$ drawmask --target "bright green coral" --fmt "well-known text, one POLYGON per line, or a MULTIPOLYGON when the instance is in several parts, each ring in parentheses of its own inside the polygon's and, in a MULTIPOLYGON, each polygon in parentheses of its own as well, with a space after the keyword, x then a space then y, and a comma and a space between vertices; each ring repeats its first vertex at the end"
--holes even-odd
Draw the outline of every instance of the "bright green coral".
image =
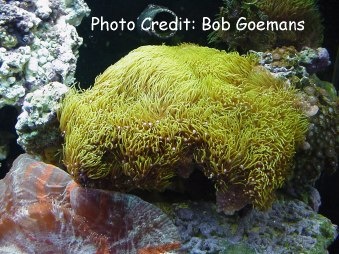
POLYGON ((80 182, 84 181, 116 190, 128 190, 136 188, 162 190, 168 186, 175 176, 186 176, 190 174, 193 164, 214 182, 218 192, 225 192, 233 186, 241 187, 240 197, 260 208, 269 205, 276 189, 281 187, 290 172, 290 166, 297 144, 303 141, 308 124, 297 103, 297 91, 288 87, 257 65, 254 57, 250 55, 246 57, 240 56, 236 53, 226 53, 214 49, 192 45, 174 46, 145 46, 134 50, 100 75, 91 89, 80 93, 74 90, 67 95, 59 115, 61 129, 65 136, 64 153, 64 162, 69 172, 80 182))
POLYGON ((233 50, 237 49, 241 51, 254 50, 263 51, 283 46, 293 46, 300 50, 303 46, 317 47, 321 44, 323 37, 323 27, 321 23, 321 18, 320 13, 316 4, 317 0, 287 0, 283 1, 269 0, 256 0, 252 1, 232 0, 223 0, 223 4, 217 17, 219 21, 223 18, 232 24, 230 30, 226 31, 221 30, 213 31, 209 36, 210 43, 219 44, 233 50), (275 21, 279 23, 284 23, 304 21, 304 30, 298 30, 292 25, 291 27, 283 25, 281 30, 272 29, 256 30, 251 31, 248 29, 243 30, 235 28, 237 22, 240 17, 245 17, 247 22, 253 21, 258 22, 275 21))

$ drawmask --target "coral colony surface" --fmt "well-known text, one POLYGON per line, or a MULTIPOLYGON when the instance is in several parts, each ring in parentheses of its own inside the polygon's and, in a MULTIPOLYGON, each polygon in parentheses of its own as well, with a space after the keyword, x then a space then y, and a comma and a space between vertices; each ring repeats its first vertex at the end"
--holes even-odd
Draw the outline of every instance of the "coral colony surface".
POLYGON ((93 88, 83 93, 71 92, 66 96, 60 111, 60 126, 65 138, 64 161, 70 174, 79 182, 85 177, 89 184, 116 190, 128 190, 136 188, 162 190, 167 187, 175 176, 188 177, 196 167, 215 184, 217 194, 217 202, 220 209, 230 214, 250 203, 259 208, 270 207, 276 188, 280 188, 290 174, 291 162, 297 146, 303 143, 308 125, 307 119, 298 104, 297 91, 286 86, 257 64, 253 56, 243 57, 235 53, 227 54, 214 49, 192 45, 183 45, 178 47, 158 46, 146 46, 135 50, 110 67, 98 77, 93 88))
POLYGON ((57 167, 34 160, 31 156, 25 154, 18 157, 10 171, 0 183, 0 253, 23 253, 27 254, 44 253, 159 253, 176 249, 180 246, 178 233, 176 228, 167 216, 158 208, 132 195, 93 189, 86 189, 76 184, 68 174, 57 167))
POLYGON ((320 13, 314 0, 293 0, 283 1, 261 0, 250 1, 224 0, 216 19, 234 22, 242 17, 258 24, 272 25, 270 21, 280 22, 279 31, 219 30, 211 32, 206 41, 210 47, 193 44, 137 46, 97 77, 92 87, 86 90, 78 89, 74 77, 79 46, 83 43, 75 28, 90 11, 84 0, 0 0, 0 124, 2 128, 8 107, 16 109, 18 117, 12 128, 16 133, 0 129, 0 162, 10 170, 0 182, 0 253, 64 253, 97 254, 226 253, 280 254, 294 253, 323 254, 337 236, 337 227, 328 219, 317 213, 321 202, 315 183, 323 173, 334 173, 338 166, 339 138, 339 102, 336 90, 332 84, 318 78, 317 74, 331 64, 329 52, 321 46, 323 29, 320 13), (9 161, 11 142, 17 138, 17 142, 26 153, 19 156, 10 167, 9 161), (292 26, 300 19, 305 21, 304 31, 286 31, 283 26, 292 26))

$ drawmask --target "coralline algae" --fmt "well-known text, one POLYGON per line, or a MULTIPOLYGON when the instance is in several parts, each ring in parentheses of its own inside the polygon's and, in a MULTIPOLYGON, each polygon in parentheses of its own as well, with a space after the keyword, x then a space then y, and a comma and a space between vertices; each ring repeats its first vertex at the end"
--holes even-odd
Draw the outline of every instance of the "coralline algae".
POLYGON ((318 214, 301 201, 281 196, 267 212, 248 210, 236 215, 228 216, 218 213, 215 204, 207 202, 192 202, 168 204, 159 202, 160 207, 169 215, 167 216, 158 208, 132 195, 87 188, 83 188, 76 184, 67 173, 54 166, 40 162, 25 154, 18 157, 9 173, 0 183, 0 253, 62 253, 136 253, 140 254, 161 253, 254 253, 282 253, 306 253, 313 254, 326 253, 326 248, 337 235, 336 228, 329 220, 318 214))
POLYGON ((337 235, 336 226, 332 224, 330 220, 318 214, 304 203, 298 200, 281 196, 268 211, 262 212, 255 210, 248 210, 240 215, 232 216, 226 216, 216 212, 216 208, 213 203, 203 202, 191 202, 174 204, 164 210, 171 214, 175 224, 178 228, 183 242, 182 250, 193 254, 222 253, 273 254, 301 253, 314 254, 327 253, 327 248, 337 235))

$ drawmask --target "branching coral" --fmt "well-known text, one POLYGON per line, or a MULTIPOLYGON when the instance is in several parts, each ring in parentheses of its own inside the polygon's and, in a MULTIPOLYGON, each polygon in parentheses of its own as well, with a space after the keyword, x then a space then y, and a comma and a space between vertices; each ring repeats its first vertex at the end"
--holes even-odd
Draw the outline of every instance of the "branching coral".
POLYGON ((247 1, 231 0, 224 0, 223 8, 222 6, 217 17, 218 22, 223 18, 229 21, 232 25, 229 31, 224 31, 220 30, 214 31, 208 36, 211 43, 225 43, 229 49, 235 49, 245 51, 252 49, 263 51, 281 46, 295 46, 298 50, 305 46, 313 47, 317 47, 321 44, 323 37, 323 27, 321 23, 321 17, 315 0, 288 0, 284 1, 266 0, 247 1), (275 28, 260 30, 256 29, 252 31, 248 29, 237 29, 236 23, 240 17, 245 17, 247 22, 272 22, 283 23, 282 30, 275 28), (289 27, 290 22, 298 22, 304 20, 304 29, 300 30, 296 29, 293 25, 289 27))
POLYGON ((290 173, 290 166, 297 144, 303 141, 308 126, 308 122, 298 107, 296 90, 289 88, 258 65, 254 56, 241 57, 236 53, 226 53, 214 49, 192 45, 182 45, 177 47, 159 46, 144 46, 133 51, 109 68, 97 78, 95 84, 90 90, 80 93, 74 90, 67 95, 59 112, 60 126, 65 138, 64 151, 64 162, 68 170, 78 182, 119 190, 128 190, 137 188, 162 190, 170 184, 174 176, 185 176, 191 173, 192 165, 197 165, 204 175, 213 181, 217 190, 219 206, 222 210, 227 211, 226 202, 230 190, 237 190, 238 200, 243 200, 237 209, 250 202, 260 209, 270 205, 275 190, 283 185, 286 178, 290 173))

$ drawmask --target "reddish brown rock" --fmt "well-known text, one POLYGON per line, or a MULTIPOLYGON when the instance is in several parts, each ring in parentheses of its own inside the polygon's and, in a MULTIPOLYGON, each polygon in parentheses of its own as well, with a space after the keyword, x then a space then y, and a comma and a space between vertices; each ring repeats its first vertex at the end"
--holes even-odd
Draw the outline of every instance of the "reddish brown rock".
POLYGON ((156 207, 134 196, 115 192, 111 192, 81 187, 75 183, 67 173, 54 166, 39 162, 27 155, 21 155, 16 160, 11 170, 0 183, 0 253, 7 253, 104 253, 164 253, 178 249, 180 245, 177 230, 170 220, 156 207))

